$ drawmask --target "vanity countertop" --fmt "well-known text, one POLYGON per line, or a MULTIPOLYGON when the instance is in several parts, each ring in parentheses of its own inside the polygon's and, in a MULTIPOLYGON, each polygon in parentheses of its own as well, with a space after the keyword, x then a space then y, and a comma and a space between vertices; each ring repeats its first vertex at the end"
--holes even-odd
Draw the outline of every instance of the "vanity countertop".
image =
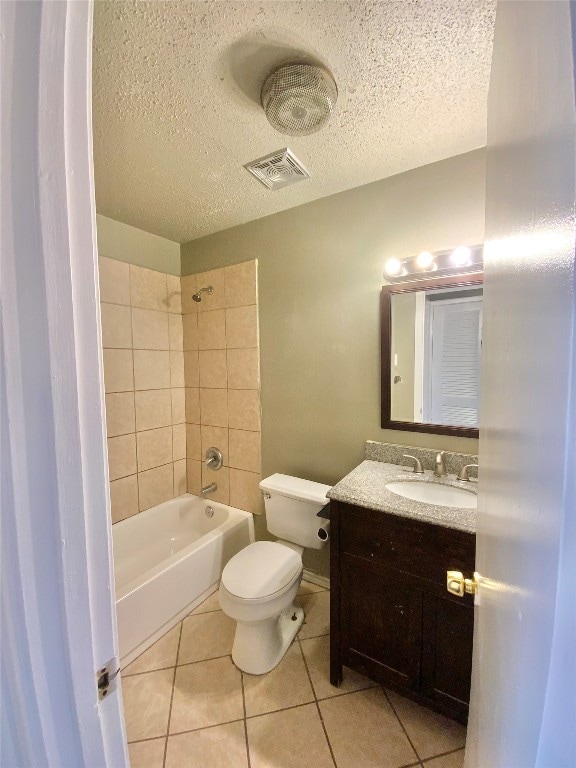
POLYGON ((411 468, 379 461, 365 460, 332 488, 326 495, 331 499, 412 519, 439 525, 472 533, 476 532, 476 509, 470 509, 440 506, 413 500, 398 495, 386 489, 386 485, 391 482, 405 480, 415 480, 420 482, 437 483, 462 488, 466 484, 466 489, 476 494, 476 483, 457 481, 455 475, 449 475, 441 480, 435 477, 430 470, 424 476, 414 474, 411 468))

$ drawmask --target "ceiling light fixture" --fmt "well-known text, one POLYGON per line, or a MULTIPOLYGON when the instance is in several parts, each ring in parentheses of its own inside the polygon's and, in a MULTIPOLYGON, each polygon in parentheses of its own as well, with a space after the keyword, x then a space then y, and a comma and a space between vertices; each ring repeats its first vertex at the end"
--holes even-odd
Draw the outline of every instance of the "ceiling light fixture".
POLYGON ((317 132, 327 124, 337 102, 338 90, 332 74, 322 66, 314 64, 293 63, 280 66, 267 76, 261 91, 261 104, 269 122, 278 132, 293 136, 304 136, 317 132))
POLYGON ((423 251, 416 256, 403 259, 391 258, 385 262, 384 271, 384 277, 391 282, 408 281, 436 278, 458 274, 473 274, 483 271, 483 245, 475 246, 459 246, 454 249, 433 252, 429 251, 423 251))

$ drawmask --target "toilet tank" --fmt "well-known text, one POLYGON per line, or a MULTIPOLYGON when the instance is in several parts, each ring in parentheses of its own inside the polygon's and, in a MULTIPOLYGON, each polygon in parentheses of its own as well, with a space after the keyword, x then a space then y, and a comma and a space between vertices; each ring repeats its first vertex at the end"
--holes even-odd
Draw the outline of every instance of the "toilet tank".
POLYGON ((277 473, 261 481, 260 487, 264 494, 267 530, 280 539, 297 544, 306 548, 320 549, 325 545, 327 537, 318 531, 326 521, 316 515, 329 501, 326 495, 331 486, 277 473))

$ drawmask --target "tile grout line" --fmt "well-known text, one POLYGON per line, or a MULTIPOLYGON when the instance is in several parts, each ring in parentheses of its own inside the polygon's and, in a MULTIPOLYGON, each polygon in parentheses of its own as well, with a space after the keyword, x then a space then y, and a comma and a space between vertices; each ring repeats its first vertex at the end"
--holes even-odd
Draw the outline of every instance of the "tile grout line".
POLYGON ((465 750, 465 745, 464 747, 460 747, 449 751, 440 753, 424 758, 422 758, 422 762, 433 760, 442 757, 448 756, 456 753, 465 750))
POLYGON ((243 710, 243 722, 245 737, 246 750, 247 758, 247 762, 248 768, 251 768, 251 763, 249 742, 247 726, 247 715, 245 695, 244 676, 244 672, 240 669, 241 683, 242 692, 243 710))
MULTIPOLYGON (((163 761, 162 766, 165 768, 169 735, 174 694, 176 673, 177 673, 177 666, 175 666, 173 675, 171 696, 170 700, 169 711, 165 744, 163 761)), ((183 620, 180 623, 180 628, 176 658, 177 662, 182 637, 183 625, 183 620)))
POLYGON ((418 751, 412 741, 407 731, 390 698, 384 686, 381 686, 381 690, 383 691, 385 697, 389 704, 401 727, 417 757, 420 762, 422 761, 418 751))
POLYGON ((328 747, 335 768, 337 768, 337 765, 333 750, 327 731, 320 708, 319 703, 313 683, 307 661, 301 643, 300 636, 297 640, 300 651, 305 667, 311 687, 314 698, 314 700, 328 747))

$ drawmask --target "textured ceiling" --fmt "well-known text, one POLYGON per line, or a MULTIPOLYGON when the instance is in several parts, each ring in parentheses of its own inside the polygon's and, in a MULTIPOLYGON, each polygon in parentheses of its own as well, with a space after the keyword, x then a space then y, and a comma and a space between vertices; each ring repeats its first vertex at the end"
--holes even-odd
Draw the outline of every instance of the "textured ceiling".
POLYGON ((397 0, 337 2, 317 0, 171 2, 96 2, 94 38, 94 142, 97 206, 99 213, 165 237, 182 242, 479 147, 486 143, 486 107, 496 0, 397 0), (273 130, 257 102, 261 83, 272 66, 305 53, 328 66, 338 82, 339 98, 333 118, 325 130, 307 137, 286 137, 273 130), (242 167, 245 163, 288 145, 311 173, 312 179, 277 191, 268 191, 242 167))

